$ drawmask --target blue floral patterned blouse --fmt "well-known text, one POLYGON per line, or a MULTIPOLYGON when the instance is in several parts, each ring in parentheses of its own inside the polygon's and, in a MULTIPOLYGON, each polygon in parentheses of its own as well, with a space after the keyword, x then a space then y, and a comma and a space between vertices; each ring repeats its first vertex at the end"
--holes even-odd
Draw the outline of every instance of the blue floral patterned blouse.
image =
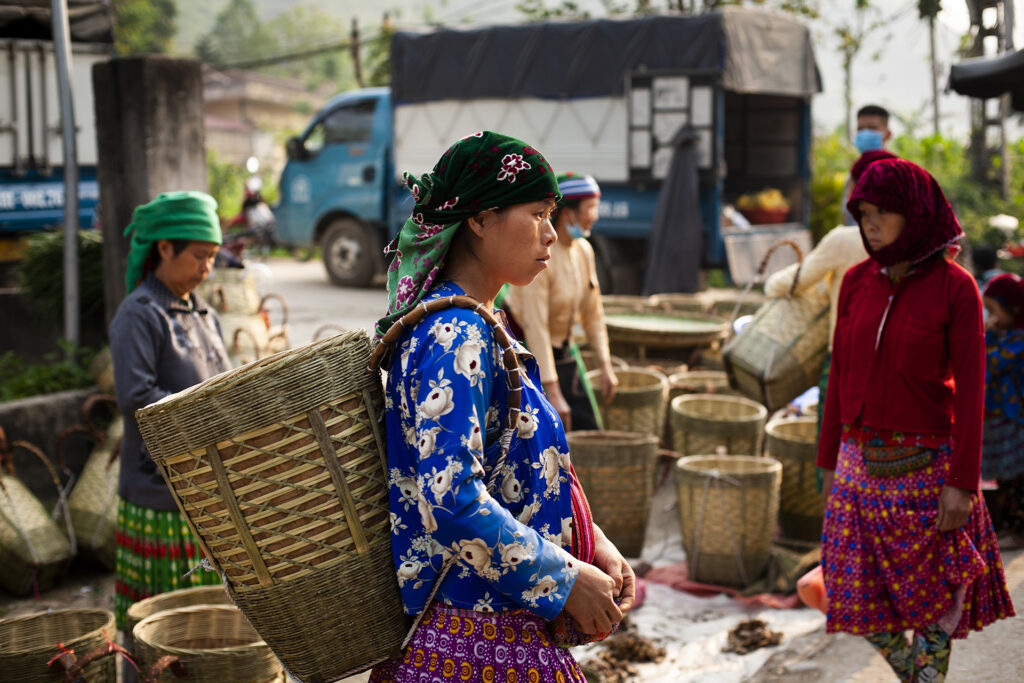
MULTIPOLYGON (((522 411, 495 493, 487 493, 485 472, 491 472, 499 453, 499 441, 506 415, 507 387, 499 350, 490 327, 472 310, 451 308, 429 315, 399 340, 393 353, 386 385, 386 420, 393 555, 405 610, 412 615, 421 611, 446 557, 459 557, 434 598, 457 608, 491 611, 525 608, 550 621, 560 612, 578 574, 578 562, 570 553, 573 532, 569 450, 560 421, 542 391, 536 362, 517 341, 514 347, 526 372, 523 378, 522 411)), ((425 300, 464 293, 459 286, 447 282, 437 285, 425 300)))
POLYGON ((1012 421, 1024 423, 1024 407, 1022 401, 1021 389, 1024 385, 1024 330, 1014 329, 1003 332, 986 331, 986 375, 985 408, 986 415, 999 416, 1012 421))

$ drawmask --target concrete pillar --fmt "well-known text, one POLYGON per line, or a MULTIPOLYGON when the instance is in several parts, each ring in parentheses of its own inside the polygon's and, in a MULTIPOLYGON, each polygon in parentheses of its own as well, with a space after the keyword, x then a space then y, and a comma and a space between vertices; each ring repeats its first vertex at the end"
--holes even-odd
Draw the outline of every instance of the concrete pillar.
POLYGON ((201 65, 198 61, 157 55, 143 55, 114 59, 94 65, 92 72, 99 154, 98 164, 99 208, 104 241, 104 281, 106 316, 109 324, 125 294, 124 278, 129 242, 123 235, 135 207, 152 199, 161 192, 179 190, 208 190, 203 114, 201 65))

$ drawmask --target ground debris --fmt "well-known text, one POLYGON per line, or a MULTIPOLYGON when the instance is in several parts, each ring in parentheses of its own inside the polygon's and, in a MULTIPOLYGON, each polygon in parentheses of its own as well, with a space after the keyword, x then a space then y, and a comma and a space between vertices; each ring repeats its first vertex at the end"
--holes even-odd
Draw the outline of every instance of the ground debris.
POLYGON ((603 648, 592 657, 581 664, 587 679, 596 683, 622 683, 636 676, 638 672, 634 664, 638 662, 660 662, 665 656, 665 648, 658 647, 651 639, 641 635, 627 617, 622 623, 618 631, 603 642, 603 648))
POLYGON ((782 633, 771 631, 765 622, 759 619, 752 619, 741 622, 728 633, 727 645, 721 650, 725 652, 734 652, 741 655, 766 646, 778 645, 782 639, 782 633))

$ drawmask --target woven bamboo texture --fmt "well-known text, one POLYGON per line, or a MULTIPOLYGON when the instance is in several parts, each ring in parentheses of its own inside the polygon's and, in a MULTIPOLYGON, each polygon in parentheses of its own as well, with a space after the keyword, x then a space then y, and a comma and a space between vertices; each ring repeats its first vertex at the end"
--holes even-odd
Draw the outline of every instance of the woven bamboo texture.
POLYGON ((260 309, 261 300, 255 275, 247 269, 227 268, 219 268, 213 270, 209 275, 196 289, 196 293, 214 307, 219 314, 255 315, 260 309))
MULTIPOLYGON (((645 433, 660 437, 664 428, 665 414, 668 392, 667 378, 660 372, 643 368, 629 367, 631 368, 615 371, 619 382, 615 395, 610 404, 606 404, 598 398, 604 428, 609 431, 645 433)), ((600 386, 600 370, 587 372, 587 377, 593 386, 600 386)))
POLYGON ((765 404, 769 410, 777 410, 818 382, 827 349, 829 329, 829 303, 827 287, 824 282, 820 282, 801 295, 769 300, 759 311, 742 332, 728 342, 723 350, 726 367, 734 381, 734 385, 745 395, 765 404))
POLYGON ((706 370, 684 370, 673 373, 668 376, 670 400, 680 395, 697 393, 710 394, 722 394, 731 395, 735 393, 729 386, 728 376, 724 371, 706 370))
MULTIPOLYGON (((115 616, 111 611, 99 609, 65 609, 7 618, 0 621, 0 678, 7 683, 34 683, 66 681, 65 675, 50 670, 46 663, 59 652, 57 644, 61 643, 67 650, 74 650, 79 657, 104 645, 116 636, 115 616)), ((91 662, 83 671, 83 678, 90 683, 116 683, 116 661, 112 656, 91 662)))
POLYGON ((606 316, 606 326, 609 342, 619 347, 630 345, 647 348, 685 348, 705 346, 724 339, 728 334, 731 324, 723 318, 703 313, 652 308, 648 310, 612 312, 606 316), (687 329, 686 322, 692 323, 692 329, 687 329))
POLYGON ((669 311, 700 313, 708 313, 713 303, 711 299, 703 293, 686 294, 682 293, 664 293, 652 295, 649 300, 653 306, 669 311))
POLYGON ((211 585, 175 590, 153 596, 132 604, 126 612, 126 630, 130 633, 134 631, 134 626, 144 619, 160 612, 201 605, 232 605, 224 586, 211 585))
POLYGON ((761 451, 764 425, 767 414, 765 407, 745 397, 710 394, 684 394, 673 399, 671 403, 672 449, 686 456, 692 456, 718 452, 718 447, 724 447, 727 454, 760 455, 761 451))
POLYGON ((302 680, 329 680, 367 662, 393 655, 407 628, 392 564, 383 425, 383 397, 378 373, 368 371, 371 350, 365 331, 356 330, 283 352, 216 377, 138 412, 140 429, 153 458, 167 480, 210 562, 223 575, 232 599, 291 672, 302 680))
MULTIPOLYGON (((16 595, 27 595, 35 590, 42 591, 54 585, 67 568, 75 553, 73 542, 36 497, 16 476, 11 455, 14 449, 23 448, 36 455, 46 466, 56 487, 60 489, 60 482, 47 457, 31 444, 17 441, 8 446, 2 429, 0 429, 0 586, 16 595)), ((62 525, 65 518, 59 518, 62 525)))
POLYGON ((124 429, 122 417, 116 416, 107 431, 105 439, 93 449, 68 499, 72 523, 80 551, 88 554, 105 566, 111 569, 115 567, 117 512, 119 498, 117 494, 120 466, 119 449, 124 429))
POLYGON ((649 310, 653 307, 650 297, 633 295, 613 295, 605 294, 601 296, 603 309, 606 313, 613 312, 640 312, 649 310))
POLYGON ((649 434, 601 431, 576 431, 567 434, 573 467, 588 497, 595 522, 613 542, 624 556, 639 557, 643 548, 658 460, 658 438, 649 434))
MULTIPOLYGON (((229 605, 198 605, 158 612, 140 621, 133 630, 135 652, 143 671, 149 671, 160 658, 169 655, 177 657, 188 678, 197 681, 224 682, 234 681, 275 682, 283 680, 283 669, 271 650, 236 607, 229 605)), ((165 681, 177 680, 171 671, 166 671, 156 680, 165 681)))
POLYGON ((747 456, 719 456, 698 455, 681 458, 676 465, 676 481, 678 492, 680 520, 690 579, 720 585, 746 586, 757 580, 767 567, 771 554, 771 545, 778 517, 781 464, 770 458, 747 456))
POLYGON ((628 367, 634 367, 643 368, 656 371, 668 377, 679 372, 685 371, 688 367, 687 363, 682 360, 671 358, 652 357, 642 358, 630 357, 624 359, 628 367))
POLYGON ((109 346, 104 346, 95 356, 89 366, 89 372, 98 388, 101 393, 112 395, 115 393, 115 388, 113 368, 112 354, 109 346))
POLYGON ((270 332, 263 316, 259 314, 242 314, 226 313, 219 316, 220 325, 230 359, 236 367, 255 361, 268 356, 268 348, 270 344, 270 332))
POLYGON ((823 496, 818 492, 816 470, 817 422, 815 417, 803 417, 790 420, 771 421, 766 428, 766 442, 768 454, 782 464, 782 476, 779 521, 784 536, 796 540, 813 542, 820 541, 824 511, 823 496))

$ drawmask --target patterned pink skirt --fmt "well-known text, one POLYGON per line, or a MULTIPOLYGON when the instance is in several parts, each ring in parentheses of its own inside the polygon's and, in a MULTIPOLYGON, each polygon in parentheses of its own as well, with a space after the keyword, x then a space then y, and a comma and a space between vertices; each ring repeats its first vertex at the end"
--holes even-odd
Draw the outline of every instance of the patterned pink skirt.
POLYGON ((433 603, 427 612, 401 657, 383 663, 373 668, 369 681, 373 683, 430 683, 446 681, 474 681, 510 683, 585 683, 586 679, 568 650, 555 646, 548 637, 545 620, 525 610, 487 613, 447 607, 433 603))
POLYGON ((860 634, 922 629, 938 622, 950 627, 954 638, 965 638, 971 629, 979 630, 998 619, 1014 616, 1015 612, 1007 590, 1001 558, 984 499, 975 493, 971 515, 962 529, 939 533, 935 527, 939 496, 951 465, 950 447, 941 447, 933 464, 901 476, 877 477, 867 475, 858 443, 844 437, 840 452, 832 492, 826 509, 822 541, 822 562, 828 599, 827 631, 860 634))

